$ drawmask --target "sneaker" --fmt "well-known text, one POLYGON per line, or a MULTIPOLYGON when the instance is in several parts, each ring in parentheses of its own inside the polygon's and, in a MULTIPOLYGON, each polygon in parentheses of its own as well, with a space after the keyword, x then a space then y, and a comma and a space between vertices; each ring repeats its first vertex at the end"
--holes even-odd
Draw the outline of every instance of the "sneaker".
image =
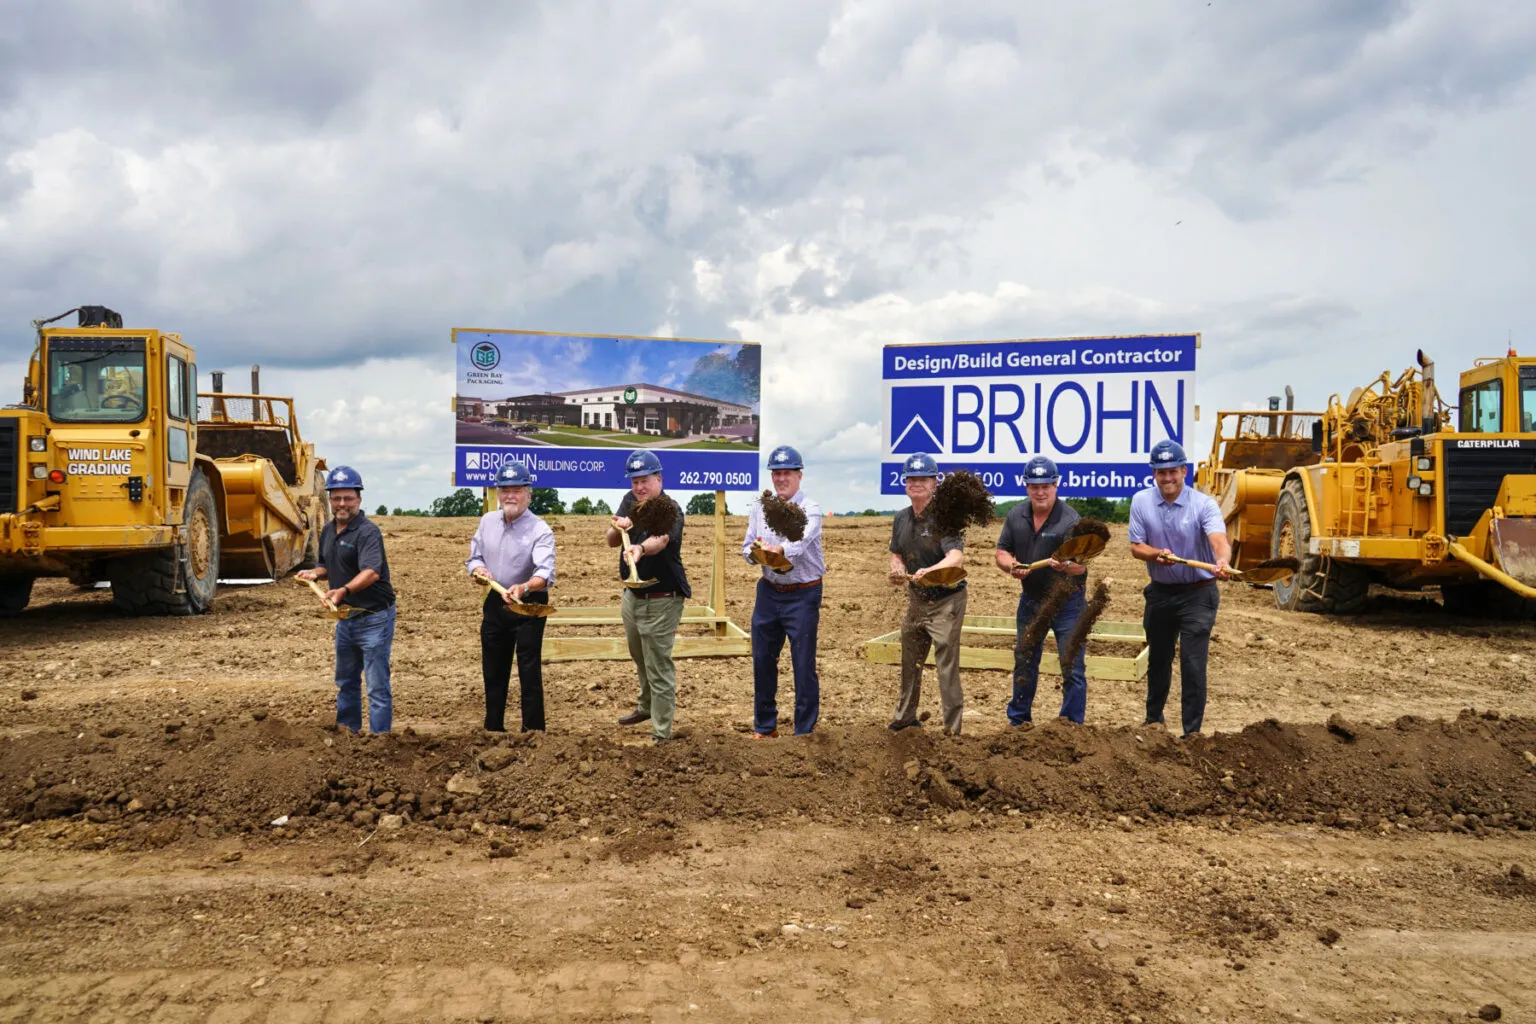
POLYGON ((650 721, 651 717, 650 713, 643 713, 637 710, 618 718, 617 723, 622 726, 631 726, 650 721))
POLYGON ((778 730, 776 729, 766 733, 759 733, 754 731, 751 735, 751 739, 756 740, 761 740, 775 738, 778 736, 778 730))

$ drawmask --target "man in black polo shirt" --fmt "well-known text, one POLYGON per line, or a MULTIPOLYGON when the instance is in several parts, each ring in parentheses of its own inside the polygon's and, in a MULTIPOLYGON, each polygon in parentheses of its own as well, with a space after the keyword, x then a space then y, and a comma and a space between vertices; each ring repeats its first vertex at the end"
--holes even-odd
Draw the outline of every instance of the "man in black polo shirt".
POLYGON ((672 651, 686 598, 691 595, 680 552, 685 518, 680 510, 669 534, 653 536, 636 530, 628 514, 638 502, 663 494, 661 459, 652 451, 644 449, 632 452, 625 462, 625 471, 631 480, 631 489, 621 500, 606 537, 610 548, 622 545, 621 529, 629 532, 630 547, 620 554, 619 569, 621 580, 627 576, 626 554, 635 557, 640 578, 656 580, 650 587, 623 590, 621 612, 629 650, 639 675, 639 696, 635 710, 619 719, 620 725, 636 725, 649 720, 654 743, 671 739, 676 702, 676 672, 672 651))
POLYGON ((919 725, 918 708, 922 675, 929 649, 934 652, 945 735, 961 734, 964 699, 959 674, 960 649, 967 597, 966 582, 950 587, 925 584, 923 578, 931 569, 963 566, 963 537, 941 536, 928 510, 938 487, 938 465, 930 455, 919 452, 908 457, 903 464, 903 483, 911 505, 895 514, 889 548, 892 585, 908 587, 908 609, 901 626, 902 652, 901 680, 897 706, 888 728, 895 731, 919 725))
POLYGON ((361 730, 362 683, 366 679, 370 731, 376 734, 389 733, 392 723, 392 697, 390 685, 390 660, 396 613, 395 602, 381 532, 365 515, 361 506, 362 478, 352 467, 339 466, 328 475, 326 487, 333 518, 320 532, 320 566, 297 573, 300 579, 325 579, 337 584, 326 595, 331 603, 360 610, 337 622, 335 637, 335 667, 337 722, 356 733, 361 730))
POLYGON ((1048 566, 1029 572, 1026 565, 1049 557, 1067 538, 1079 515, 1071 506, 1057 498, 1059 475, 1056 465, 1046 456, 1036 456, 1024 467, 1028 499, 1010 509, 996 545, 995 559, 998 567, 1021 581, 1021 593, 1016 614, 1017 637, 1012 698, 1006 709, 1010 724, 1016 727, 1032 720, 1032 706, 1036 691, 1043 639, 1028 649, 1023 648, 1024 635, 1050 591, 1063 576, 1072 580, 1075 588, 1052 620, 1062 672, 1064 694, 1059 716, 1081 724, 1085 718, 1086 685, 1084 652, 1079 651, 1070 665, 1066 664, 1067 644, 1085 608, 1086 565, 1052 560, 1048 566))

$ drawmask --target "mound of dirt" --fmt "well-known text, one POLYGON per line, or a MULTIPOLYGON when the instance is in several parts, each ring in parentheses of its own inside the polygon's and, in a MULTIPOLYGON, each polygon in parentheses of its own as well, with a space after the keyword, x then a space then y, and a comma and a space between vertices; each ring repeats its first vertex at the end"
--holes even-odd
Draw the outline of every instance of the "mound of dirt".
POLYGON ((1054 723, 980 739, 947 739, 915 728, 896 735, 877 727, 827 728, 810 739, 746 744, 737 735, 700 733, 657 747, 607 735, 460 735, 360 737, 326 726, 264 718, 83 733, 40 732, 0 740, 0 808, 13 820, 75 819, 117 827, 107 841, 160 845, 189 829, 196 836, 268 830, 284 816, 286 830, 389 827, 413 822, 449 830, 512 825, 528 839, 588 832, 660 833, 707 818, 765 819, 794 813, 843 822, 885 816, 965 828, 1036 812, 1117 819, 1124 825, 1171 818, 1315 822, 1335 827, 1440 831, 1527 830, 1536 827, 1536 775, 1522 753, 1536 745, 1536 721, 1480 715, 1468 711, 1450 723, 1404 718, 1391 726, 1352 725, 1347 737, 1326 726, 1262 722, 1232 734, 1179 742, 1159 727, 1103 729, 1054 723))

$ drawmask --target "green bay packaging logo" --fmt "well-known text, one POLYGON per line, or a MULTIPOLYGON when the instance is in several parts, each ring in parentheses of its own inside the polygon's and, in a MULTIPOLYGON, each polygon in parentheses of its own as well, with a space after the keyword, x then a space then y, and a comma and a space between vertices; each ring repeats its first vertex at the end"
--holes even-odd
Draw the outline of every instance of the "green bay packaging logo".
POLYGON ((475 367, 481 370, 492 370, 499 364, 500 355, 499 350, 492 342, 482 341, 473 347, 470 358, 475 367))

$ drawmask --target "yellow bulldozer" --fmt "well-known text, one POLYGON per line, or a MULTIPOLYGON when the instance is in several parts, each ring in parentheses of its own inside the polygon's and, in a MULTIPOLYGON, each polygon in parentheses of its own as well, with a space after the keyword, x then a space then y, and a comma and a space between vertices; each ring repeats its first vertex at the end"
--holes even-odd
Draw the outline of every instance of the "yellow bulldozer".
POLYGON ((1447 407, 1436 390, 1433 363, 1419 351, 1417 364, 1394 378, 1389 372, 1343 399, 1335 393, 1322 411, 1297 411, 1289 386, 1285 409, 1272 397, 1267 410, 1219 411, 1211 457, 1197 468, 1197 487, 1218 499, 1233 548, 1233 565, 1242 569, 1272 557, 1297 557, 1302 568, 1290 581, 1272 586, 1277 606, 1286 610, 1350 615, 1364 609, 1371 584, 1409 591, 1437 587, 1449 612, 1483 618, 1536 618, 1536 359, 1521 358, 1511 349, 1505 357, 1480 359, 1461 375, 1457 407, 1447 407))
POLYGON ((84 587, 109 580, 115 605, 131 614, 196 614, 209 610, 220 578, 278 578, 317 559, 319 531, 329 515, 323 489, 325 464, 299 433, 291 398, 259 394, 259 368, 253 368, 251 393, 224 393, 221 373, 213 373, 214 392, 198 394, 195 353, 176 333, 123 328, 121 315, 103 306, 83 306, 51 319, 33 321, 38 336, 19 404, 0 408, 0 615, 14 615, 26 608, 36 578, 63 576, 84 587), (48 327, 75 312, 77 327, 48 327))

